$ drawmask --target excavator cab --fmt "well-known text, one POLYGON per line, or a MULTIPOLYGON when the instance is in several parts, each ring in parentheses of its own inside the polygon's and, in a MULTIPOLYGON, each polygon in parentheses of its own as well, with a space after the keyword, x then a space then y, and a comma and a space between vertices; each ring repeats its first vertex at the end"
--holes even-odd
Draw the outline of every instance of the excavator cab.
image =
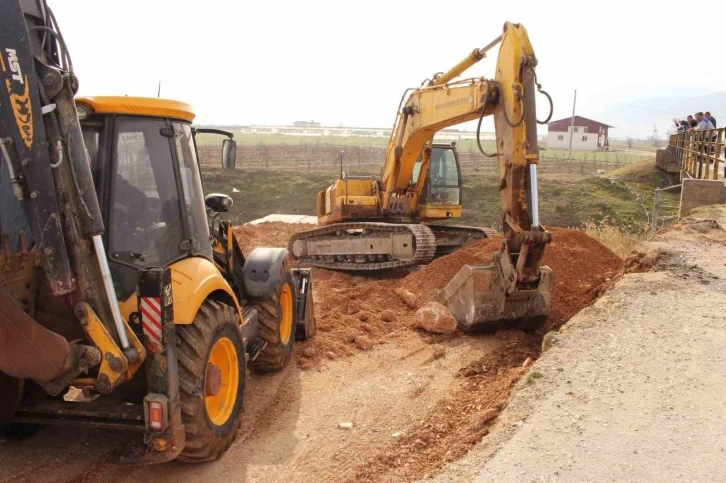
MULTIPOLYGON (((459 158, 455 143, 449 144, 433 144, 429 163, 428 174, 422 195, 419 200, 423 210, 435 207, 439 209, 449 207, 460 210, 462 203, 463 185, 459 158)), ((414 167, 411 179, 411 187, 415 188, 418 180, 422 162, 422 156, 419 156, 414 167)))
MULTIPOLYGON (((427 175, 425 179, 425 183, 418 202, 418 217, 422 220, 433 220, 460 217, 463 209, 462 201, 463 197, 463 182, 459 157, 456 148, 456 142, 448 144, 440 143, 432 144, 427 175)), ((420 154, 413 168, 409 190, 415 190, 419 181, 421 167, 423 162, 423 156, 420 154)))

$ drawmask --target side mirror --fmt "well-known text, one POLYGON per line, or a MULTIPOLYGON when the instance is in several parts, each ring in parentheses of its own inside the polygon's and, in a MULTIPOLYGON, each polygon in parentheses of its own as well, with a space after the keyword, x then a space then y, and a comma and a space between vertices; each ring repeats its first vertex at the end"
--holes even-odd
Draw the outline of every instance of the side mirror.
POLYGON ((232 139, 224 139, 222 146, 222 165, 225 170, 230 170, 235 168, 236 162, 236 142, 232 139))
POLYGON ((226 212, 232 207, 233 203, 233 199, 229 196, 225 194, 219 193, 211 193, 205 197, 205 204, 209 210, 215 213, 226 212))

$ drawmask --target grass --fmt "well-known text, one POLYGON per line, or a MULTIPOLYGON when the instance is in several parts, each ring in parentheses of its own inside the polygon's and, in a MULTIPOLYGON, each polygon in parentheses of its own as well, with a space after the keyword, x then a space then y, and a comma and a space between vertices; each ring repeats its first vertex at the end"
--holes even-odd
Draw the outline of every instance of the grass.
MULTIPOLYGON (((653 192, 655 188, 667 185, 667 180, 650 160, 600 175, 562 178, 558 173, 539 177, 540 217, 544 225, 581 229, 607 246, 621 257, 626 257, 635 245, 649 234, 650 215, 652 211, 653 192)), ((239 168, 232 172, 211 166, 205 166, 201 175, 206 192, 223 192, 232 196, 235 203, 228 217, 237 225, 274 213, 315 215, 317 193, 330 185, 337 178, 337 173, 326 172, 239 168)), ((464 216, 449 223, 501 228, 501 205, 494 172, 487 174, 466 173, 464 177, 464 216)), ((677 214, 678 193, 662 193, 661 216, 677 214)))
POLYGON ((648 225, 643 225, 639 231, 625 229, 613 223, 607 219, 603 219, 599 223, 589 222, 585 223, 584 230, 589 236, 596 239, 609 248, 618 256, 624 260, 632 251, 636 244, 646 239, 652 231, 648 225))

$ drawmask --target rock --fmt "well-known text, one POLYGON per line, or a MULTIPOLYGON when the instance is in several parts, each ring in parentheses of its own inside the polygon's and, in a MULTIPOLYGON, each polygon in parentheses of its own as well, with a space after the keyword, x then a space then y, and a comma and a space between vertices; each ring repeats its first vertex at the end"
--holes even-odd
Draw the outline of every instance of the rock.
POLYGON ((352 315, 357 313, 361 310, 360 309, 357 303, 351 301, 347 303, 346 310, 346 314, 348 315, 352 315))
POLYGON ((411 292, 403 288, 399 288, 395 290, 396 294, 400 297, 404 304, 411 308, 416 308, 417 304, 417 299, 416 295, 411 292))
POLYGON ((309 358, 314 356, 316 352, 314 348, 310 347, 306 347, 303 351, 303 354, 304 356, 309 358))
POLYGON ((363 322, 365 322, 370 319, 370 314, 366 312, 360 312, 358 315, 358 319, 363 322))
POLYGON ((523 362, 522 366, 523 368, 527 368, 531 366, 533 363, 532 359, 529 357, 523 362))
POLYGON ((361 329, 365 331, 366 332, 370 332, 373 330, 371 326, 368 324, 367 324, 363 323, 365 324, 361 324, 361 329))
POLYGON ((332 360, 337 358, 336 354, 331 351, 328 351, 324 353, 325 357, 332 360))
POLYGON ((353 428, 353 423, 351 422, 343 422, 338 425, 339 429, 342 429, 349 430, 353 428))
POLYGON ((438 302, 430 302, 416 312, 415 318, 417 327, 421 328, 426 331, 431 333, 450 334, 456 332, 457 328, 457 324, 456 320, 451 314, 447 307, 438 302))
POLYGON ((403 432, 401 431, 396 431, 398 432, 394 432, 391 436, 396 439, 400 438, 403 434, 403 432))
POLYGON ((494 420, 499 414, 499 410, 495 408, 488 408, 483 414, 481 418, 480 423, 482 425, 486 424, 494 420))
POLYGON ((372 348, 373 344, 369 337, 363 335, 359 335, 354 340, 355 344, 359 349, 364 350, 368 350, 372 348))
POLYGON ((393 311, 389 310, 384 310, 380 315, 380 319, 385 322, 394 322, 396 319, 395 313, 393 311))

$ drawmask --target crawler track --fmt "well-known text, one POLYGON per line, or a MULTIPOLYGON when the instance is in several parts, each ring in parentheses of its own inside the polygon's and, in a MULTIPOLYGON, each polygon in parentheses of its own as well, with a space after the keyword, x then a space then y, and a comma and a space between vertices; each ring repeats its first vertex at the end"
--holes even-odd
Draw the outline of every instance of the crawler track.
POLYGON ((350 271, 370 271, 391 269, 428 263, 432 260, 436 251, 436 238, 433 231, 425 225, 417 224, 400 224, 365 222, 358 223, 340 223, 295 234, 289 239, 288 250, 294 258, 302 263, 325 268, 350 271), (343 261, 330 261, 311 256, 295 257, 293 249, 295 241, 308 241, 340 238, 339 232, 347 230, 363 230, 367 230, 365 235, 341 235, 350 237, 367 236, 378 238, 385 236, 391 236, 395 234, 409 232, 413 234, 415 247, 414 257, 409 260, 395 260, 357 262, 343 261))

